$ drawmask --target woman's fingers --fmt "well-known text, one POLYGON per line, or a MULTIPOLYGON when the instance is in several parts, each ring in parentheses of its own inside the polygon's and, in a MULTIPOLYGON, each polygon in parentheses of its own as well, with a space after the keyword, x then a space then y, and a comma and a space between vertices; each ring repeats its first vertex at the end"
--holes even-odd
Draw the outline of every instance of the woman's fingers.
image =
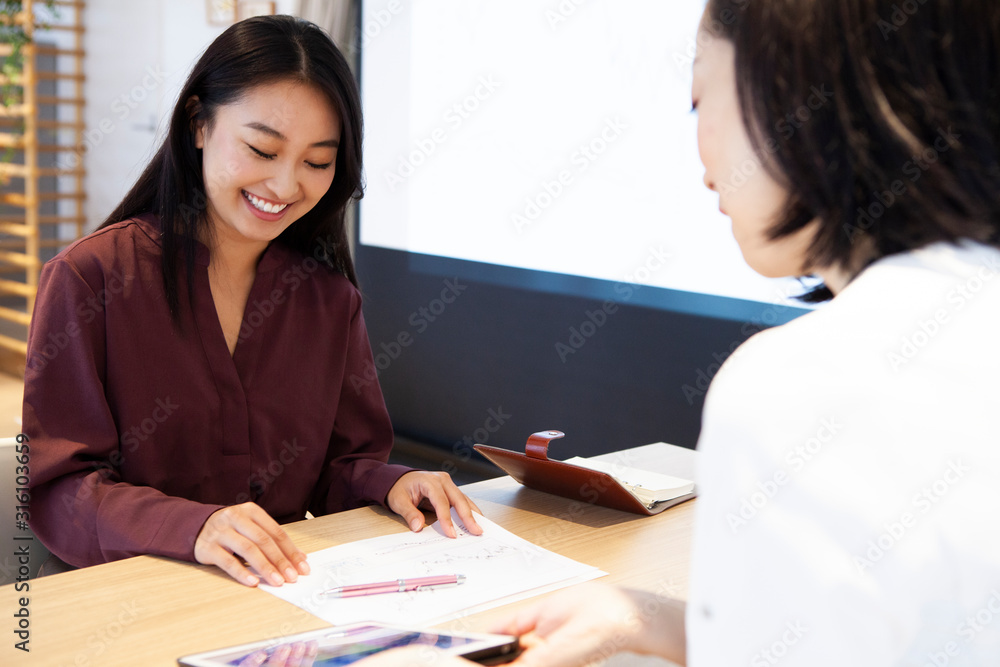
POLYGON ((203 564, 217 566, 236 581, 252 587, 259 583, 259 578, 249 571, 238 558, 217 543, 207 543, 200 548, 196 542, 195 554, 196 560, 203 564))
POLYGON ((413 471, 403 475, 390 490, 387 496, 387 504, 393 511, 402 516, 412 530, 419 531, 424 525, 423 515, 417 507, 423 500, 430 504, 438 519, 445 534, 455 538, 456 532, 452 521, 451 508, 455 508, 466 529, 473 534, 482 534, 482 529, 475 520, 472 511, 479 511, 472 501, 459 490, 447 473, 441 472, 413 471))
POLYGON ((199 562, 216 565, 236 580, 253 587, 260 580, 244 566, 244 561, 267 583, 278 586, 285 582, 295 581, 298 575, 309 573, 305 554, 297 548, 285 532, 263 509, 251 502, 225 508, 212 514, 200 531, 195 544, 195 557, 199 562))

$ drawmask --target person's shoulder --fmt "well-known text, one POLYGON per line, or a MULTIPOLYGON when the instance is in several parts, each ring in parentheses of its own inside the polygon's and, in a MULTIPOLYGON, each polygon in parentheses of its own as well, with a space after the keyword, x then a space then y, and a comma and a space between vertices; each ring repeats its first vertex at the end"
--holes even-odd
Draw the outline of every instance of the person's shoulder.
POLYGON ((884 257, 867 268, 843 293, 851 297, 842 301, 877 303, 890 306, 893 311, 905 308, 922 309, 935 306, 947 307, 958 306, 966 297, 966 292, 981 293, 983 288, 1000 286, 1000 280, 992 280, 1000 274, 1000 248, 965 240, 954 242, 938 242, 913 250, 884 257))
POLYGON ((43 275, 55 275, 68 271, 76 274, 95 289, 103 283, 107 276, 117 273, 134 274, 137 265, 151 262, 158 263, 161 253, 157 220, 154 216, 139 216, 98 229, 76 240, 49 260, 43 268, 43 275))
POLYGON ((981 354, 984 347, 983 337, 991 335, 995 327, 982 326, 984 317, 997 323, 1000 304, 1000 250, 979 244, 965 243, 955 244, 941 243, 884 258, 866 269, 831 301, 787 323, 756 334, 741 345, 723 365, 715 380, 748 393, 755 386, 754 396, 770 395, 793 401, 802 396, 817 397, 842 391, 851 384, 854 392, 899 380, 900 361, 918 360, 923 368, 946 362, 953 365, 964 359, 966 354, 981 354))
POLYGON ((96 230, 75 241, 55 256, 51 261, 62 261, 79 268, 96 264, 103 265, 122 258, 124 253, 140 250, 158 252, 160 246, 158 225, 154 216, 138 216, 96 230))
POLYGON ((833 332, 831 327, 837 320, 831 320, 823 310, 824 305, 818 310, 808 312, 784 324, 758 332, 742 343, 728 358, 719 371, 718 379, 737 375, 741 376, 778 378, 798 372, 801 366, 791 360, 803 362, 814 358, 819 339, 828 338, 833 332))
POLYGON ((808 349, 829 357, 831 352, 847 348, 850 355, 856 355, 863 347, 874 348, 897 338, 919 323, 919 318, 937 315, 945 319, 949 313, 960 310, 981 294, 984 302, 991 299, 990 293, 1000 296, 1000 270, 1000 249, 970 242, 937 243, 915 250, 885 257, 864 270, 834 299, 785 324, 762 332, 752 337, 736 351, 765 356, 776 354, 785 358, 808 349))
POLYGON ((775 408, 786 415, 798 411, 807 413, 818 405, 839 403, 847 393, 845 387, 853 386, 864 369, 872 370, 872 358, 883 345, 889 334, 871 326, 869 295, 855 292, 857 296, 845 293, 786 323, 757 333, 746 340, 730 355, 713 379, 706 398, 706 409, 714 414, 736 412, 750 419, 758 419, 753 415, 775 415, 775 408))
POLYGON ((258 271, 274 272, 278 283, 293 292, 315 295, 320 298, 358 305, 362 299, 360 290, 341 272, 327 263, 324 258, 308 254, 281 244, 272 244, 258 266, 258 271))

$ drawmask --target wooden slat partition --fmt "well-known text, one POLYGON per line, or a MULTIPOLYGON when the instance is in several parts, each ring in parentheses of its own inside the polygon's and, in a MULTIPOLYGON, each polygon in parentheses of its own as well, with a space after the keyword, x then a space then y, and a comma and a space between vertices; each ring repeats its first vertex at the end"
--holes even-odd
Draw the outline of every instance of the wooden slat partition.
MULTIPOLYGON (((8 106, 0 106, 0 148, 17 152, 15 160, 0 163, 0 182, 4 183, 0 203, 7 207, 0 220, 0 351, 0 369, 22 374, 27 351, 27 331, 33 310, 40 267, 52 254, 79 237, 85 224, 84 205, 86 197, 84 186, 85 169, 75 160, 72 168, 64 168, 59 153, 84 153, 84 36, 83 13, 86 3, 80 0, 55 1, 26 0, 14 21, 23 27, 30 41, 22 47, 22 71, 17 75, 0 79, 0 83, 15 83, 23 89, 23 98, 8 106), (35 10, 45 5, 55 5, 57 12, 35 10), (49 39, 59 46, 38 43, 49 39), (47 67, 39 69, 40 59, 47 67), (44 110, 50 117, 39 117, 44 110)), ((0 43, 0 58, 12 54, 13 46, 0 43)))

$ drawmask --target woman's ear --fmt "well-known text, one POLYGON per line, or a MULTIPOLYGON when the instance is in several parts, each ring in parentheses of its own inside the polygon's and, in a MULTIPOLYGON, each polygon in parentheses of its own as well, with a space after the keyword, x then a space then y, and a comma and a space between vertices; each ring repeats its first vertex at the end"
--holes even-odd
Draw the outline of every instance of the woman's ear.
POLYGON ((202 106, 198 96, 193 95, 185 102, 185 107, 190 123, 190 129, 194 135, 196 148, 201 149, 204 147, 205 133, 205 120, 199 117, 202 110, 202 106))

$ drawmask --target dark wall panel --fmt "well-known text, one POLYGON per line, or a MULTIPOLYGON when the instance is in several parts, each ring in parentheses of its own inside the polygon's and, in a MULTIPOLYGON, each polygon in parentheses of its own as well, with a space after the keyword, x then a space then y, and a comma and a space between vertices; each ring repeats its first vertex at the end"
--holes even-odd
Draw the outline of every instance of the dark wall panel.
MULTIPOLYGON (((653 308, 499 285, 494 282, 412 271, 408 253, 361 246, 357 260, 365 301, 364 311, 388 408, 399 434, 440 447, 448 455, 465 457, 470 442, 483 442, 513 449, 521 448, 530 432, 553 428, 567 432, 567 438, 553 443, 550 453, 554 458, 601 453, 661 440, 694 448, 699 431, 704 388, 730 350, 762 326, 739 321, 696 316, 653 308)), ((762 304, 759 323, 775 308, 762 304)))

